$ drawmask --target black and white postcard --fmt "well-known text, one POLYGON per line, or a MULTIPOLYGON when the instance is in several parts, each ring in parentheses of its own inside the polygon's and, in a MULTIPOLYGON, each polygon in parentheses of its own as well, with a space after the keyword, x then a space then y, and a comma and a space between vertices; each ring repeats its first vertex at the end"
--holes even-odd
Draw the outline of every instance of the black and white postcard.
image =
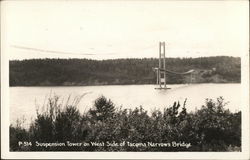
POLYGON ((35 0, 9 1, 1 1, 1 158, 44 159, 58 158, 69 159, 114 159, 249 159, 249 1, 208 1, 147 0, 143 1, 137 0, 100 1, 76 0, 49 1, 35 0))

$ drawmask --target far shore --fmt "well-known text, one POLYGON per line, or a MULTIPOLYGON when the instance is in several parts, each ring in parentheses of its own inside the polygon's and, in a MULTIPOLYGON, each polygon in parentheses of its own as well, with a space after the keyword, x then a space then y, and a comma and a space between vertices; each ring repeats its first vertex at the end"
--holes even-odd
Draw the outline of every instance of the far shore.
MULTIPOLYGON (((98 85, 26 85, 28 86, 23 85, 9 86, 10 87, 84 87, 99 86, 124 86, 139 85, 154 85, 159 86, 156 84, 98 84, 100 85, 96 84, 98 85)), ((207 84, 241 84, 241 82, 222 82, 220 83, 195 83, 187 84, 189 83, 183 84, 184 83, 180 84, 166 84, 169 85, 192 85, 207 84)))

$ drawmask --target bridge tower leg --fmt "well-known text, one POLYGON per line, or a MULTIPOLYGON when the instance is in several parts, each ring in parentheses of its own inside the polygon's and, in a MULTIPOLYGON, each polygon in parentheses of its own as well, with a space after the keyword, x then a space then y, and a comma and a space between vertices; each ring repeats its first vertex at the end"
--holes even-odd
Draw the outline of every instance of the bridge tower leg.
POLYGON ((157 72, 157 80, 160 87, 161 89, 163 84, 165 89, 166 87, 166 74, 164 70, 165 70, 166 70, 165 51, 165 42, 160 42, 159 45, 159 68, 157 72), (162 68, 163 70, 161 70, 162 68))

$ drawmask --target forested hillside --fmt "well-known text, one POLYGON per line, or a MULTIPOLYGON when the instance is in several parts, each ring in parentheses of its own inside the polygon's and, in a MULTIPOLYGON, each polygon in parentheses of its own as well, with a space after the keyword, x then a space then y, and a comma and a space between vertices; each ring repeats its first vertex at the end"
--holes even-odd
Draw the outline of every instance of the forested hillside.
MULTIPOLYGON (((158 66, 158 59, 152 58, 146 58, 142 59, 123 59, 105 60, 97 61, 99 60, 79 59, 35 59, 18 61, 18 60, 10 61, 9 68, 10 66, 10 86, 30 86, 73 85, 103 85, 126 84, 154 84, 156 81, 156 74, 152 68, 158 66)), ((168 70, 179 72, 184 72, 190 69, 196 69, 195 83, 201 83, 214 82, 219 83, 240 82, 241 78, 241 69, 240 58, 220 56, 220 57, 185 58, 166 58, 166 66, 168 70)), ((184 76, 168 75, 167 78, 167 83, 171 84, 184 83, 189 83, 189 78, 184 76)))

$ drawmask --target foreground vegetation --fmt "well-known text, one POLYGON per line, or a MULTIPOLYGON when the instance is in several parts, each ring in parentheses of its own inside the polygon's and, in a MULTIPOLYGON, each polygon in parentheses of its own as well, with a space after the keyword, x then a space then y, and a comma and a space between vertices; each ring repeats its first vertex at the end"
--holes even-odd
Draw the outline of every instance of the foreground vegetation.
MULTIPOLYGON (((90 85, 103 85, 138 84, 156 84, 156 76, 152 69, 153 67, 157 67, 159 65, 158 59, 154 58, 145 58, 143 59, 124 59, 104 60, 100 61, 96 60, 80 59, 35 59, 19 61, 20 60, 10 61, 9 65, 10 71, 10 86, 63 86, 90 85)), ((205 83, 209 82, 220 83, 230 83, 235 82, 239 83, 241 80, 241 67, 240 58, 222 56, 218 57, 185 58, 167 58, 166 61, 167 69, 178 72, 186 72, 187 70, 194 69, 198 72, 195 78, 195 83, 205 83)), ((167 77, 167 84, 175 83, 173 84, 190 83, 190 79, 189 76, 172 75, 167 77)))
POLYGON ((49 99, 45 110, 41 112, 37 112, 37 116, 28 129, 23 128, 22 124, 18 123, 10 126, 10 150, 13 151, 241 151, 241 112, 236 113, 232 113, 228 110, 224 108, 226 104, 221 96, 215 100, 207 99, 204 106, 194 112, 188 113, 186 110, 186 100, 182 106, 179 102, 173 104, 173 106, 166 108, 162 111, 156 110, 149 114, 141 107, 133 109, 128 109, 116 108, 112 102, 104 97, 100 97, 95 101, 94 105, 88 112, 81 114, 77 108, 77 103, 71 105, 67 104, 63 106, 59 102, 59 98, 56 96, 49 99), (67 144, 60 146, 51 146, 56 143, 67 144), (184 144, 176 148, 175 142, 184 144))

